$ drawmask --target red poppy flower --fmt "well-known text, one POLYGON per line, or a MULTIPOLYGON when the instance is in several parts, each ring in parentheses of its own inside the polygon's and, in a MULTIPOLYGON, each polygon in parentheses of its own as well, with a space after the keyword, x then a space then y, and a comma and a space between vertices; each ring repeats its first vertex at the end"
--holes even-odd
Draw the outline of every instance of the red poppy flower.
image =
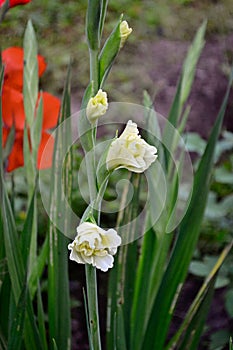
MULTIPOLYGON (((23 140, 24 134, 25 116, 23 102, 23 94, 13 89, 8 88, 4 88, 2 97, 3 103, 2 107, 3 115, 3 146, 4 148, 11 127, 14 125, 15 129, 15 137, 13 146, 7 160, 7 165, 6 170, 10 172, 19 167, 24 166, 23 149, 23 140)), ((43 152, 48 140, 52 136, 45 130, 55 127, 57 124, 60 106, 60 100, 54 96, 46 92, 42 92, 43 106, 43 119, 41 141, 38 150, 38 156, 37 163, 38 169, 43 169, 51 167, 52 163, 52 159, 54 140, 50 140, 47 152, 46 151, 47 158, 41 161, 43 152)))
MULTIPOLYGON (((8 85, 12 88, 14 88, 20 91, 22 91, 23 85, 23 78, 24 56, 24 52, 22 48, 20 47, 11 47, 2 51, 2 60, 4 67, 4 85, 8 85)), ((38 74, 40 78, 44 72, 46 68, 46 63, 44 58, 40 55, 38 55, 38 74)))
MULTIPOLYGON (((19 5, 23 5, 28 3, 32 0, 9 0, 9 7, 11 8, 19 5)), ((6 0, 0 0, 0 7, 2 7, 6 2, 6 0)))

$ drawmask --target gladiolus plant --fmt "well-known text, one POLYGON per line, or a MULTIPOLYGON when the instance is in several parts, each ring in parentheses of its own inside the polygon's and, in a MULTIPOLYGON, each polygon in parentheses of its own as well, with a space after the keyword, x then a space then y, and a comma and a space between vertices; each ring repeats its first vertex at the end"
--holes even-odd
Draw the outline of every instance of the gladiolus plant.
MULTIPOLYGON (((233 78, 231 74, 225 97, 203 154, 194 171, 183 134, 188 114, 186 106, 195 74, 196 66, 203 47, 206 23, 200 27, 187 54, 169 115, 165 118, 155 112, 150 95, 144 92, 143 106, 111 101, 112 95, 105 85, 117 55, 122 54, 133 30, 121 14, 109 36, 104 31, 108 0, 88 0, 85 31, 90 61, 90 77, 80 105, 80 111, 71 112, 71 66, 67 69, 62 100, 40 89, 38 81, 48 67, 43 56, 39 55, 35 31, 31 21, 27 24, 22 47, 9 47, 1 52, 0 73, 0 251, 0 350, 71 350, 76 340, 71 338, 72 331, 71 312, 73 306, 83 304, 86 317, 81 328, 86 327, 90 350, 148 350, 197 349, 204 328, 217 274, 232 247, 232 240, 223 250, 188 309, 182 323, 171 336, 170 329, 172 317, 196 247, 207 202, 216 147, 233 78), (83 299, 71 302, 70 291, 69 266, 76 275, 85 268, 85 282, 77 281, 83 292, 83 299), (107 302, 107 310, 99 312, 98 276, 104 272, 108 285, 101 289, 107 302), (100 328, 100 320, 106 314, 106 328, 100 328)), ((31 1, 0 0, 1 20, 9 8, 31 1)))

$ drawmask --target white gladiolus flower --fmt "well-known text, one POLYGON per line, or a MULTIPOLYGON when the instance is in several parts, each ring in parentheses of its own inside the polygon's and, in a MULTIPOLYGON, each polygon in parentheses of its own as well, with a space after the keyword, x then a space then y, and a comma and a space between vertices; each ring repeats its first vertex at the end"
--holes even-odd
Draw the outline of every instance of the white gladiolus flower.
POLYGON ((121 37, 120 48, 122 48, 129 35, 130 35, 132 31, 132 27, 131 29, 126 21, 125 20, 121 22, 120 27, 120 35, 121 37))
POLYGON ((121 168, 125 168, 133 172, 137 173, 141 173, 148 169, 151 164, 156 160, 157 156, 157 149, 153 146, 149 145, 146 141, 142 139, 140 135, 136 124, 130 120, 127 124, 125 129, 119 138, 115 139, 111 144, 107 155, 106 162, 107 169, 110 170, 121 168))
POLYGON ((71 250, 70 259, 78 263, 85 264, 91 264, 95 267, 105 272, 110 268, 112 268, 114 259, 113 256, 117 252, 117 248, 121 243, 121 238, 114 229, 110 229, 106 231, 95 224, 89 222, 85 222, 77 227, 77 235, 72 243, 68 245, 68 249, 71 250))
POLYGON ((99 117, 105 114, 108 108, 108 106, 107 93, 99 89, 98 93, 93 97, 91 98, 90 99, 87 105, 86 112, 87 117, 90 123, 93 124, 94 124, 99 117))

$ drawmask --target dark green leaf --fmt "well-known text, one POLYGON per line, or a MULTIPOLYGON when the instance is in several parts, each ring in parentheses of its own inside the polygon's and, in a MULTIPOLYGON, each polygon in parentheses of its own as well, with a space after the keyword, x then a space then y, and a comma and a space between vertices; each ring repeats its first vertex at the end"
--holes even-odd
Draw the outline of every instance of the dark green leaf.
POLYGON ((21 294, 19 298, 17 306, 15 310, 15 314, 11 326, 9 337, 8 346, 8 350, 20 350, 23 339, 23 331, 25 319, 28 290, 26 283, 23 286, 21 294))
POLYGON ((37 295, 37 299, 38 317, 38 326, 41 340, 43 345, 43 349, 45 350, 49 349, 48 348, 46 336, 45 321, 45 314, 43 308, 43 304, 41 295, 41 291, 39 283, 39 280, 38 282, 37 295))
POLYGON ((122 305, 118 305, 117 307, 116 322, 116 333, 115 344, 114 349, 119 350, 127 350, 126 340, 125 333, 125 326, 124 328, 125 323, 124 316, 123 312, 122 305))
POLYGON ((24 267, 25 269, 27 266, 28 260, 30 253, 30 247, 32 234, 33 226, 34 213, 35 199, 35 193, 34 193, 30 203, 29 208, 27 212, 27 216, 25 221, 22 233, 20 239, 20 243, 23 261, 24 267))
POLYGON ((100 23, 101 19, 100 17, 101 15, 102 0, 88 0, 88 6, 86 20, 86 32, 89 48, 92 50, 97 50, 99 49, 100 41, 100 27, 102 24, 100 23))

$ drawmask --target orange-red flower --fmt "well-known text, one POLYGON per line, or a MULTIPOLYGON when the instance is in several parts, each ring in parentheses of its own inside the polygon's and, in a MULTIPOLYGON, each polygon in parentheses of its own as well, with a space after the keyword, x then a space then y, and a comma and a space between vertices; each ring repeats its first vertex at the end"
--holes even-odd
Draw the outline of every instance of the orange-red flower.
MULTIPOLYGON (((23 5, 28 3, 32 0, 9 0, 9 7, 11 8, 19 5, 23 5)), ((2 7, 6 2, 6 0, 0 0, 0 7, 2 7)))
MULTIPOLYGON (((24 53, 22 48, 20 47, 11 47, 4 50, 3 49, 2 56, 2 62, 5 68, 4 71, 4 85, 7 85, 20 91, 22 91, 23 87, 23 75, 24 57, 24 53)), ((46 68, 46 63, 44 58, 40 55, 38 55, 38 74, 40 78, 44 72, 46 68)))
MULTIPOLYGON (((10 131, 13 126, 15 130, 13 146, 7 160, 6 169, 9 172, 19 167, 24 165, 23 152, 23 138, 26 118, 25 115, 22 90, 23 88, 23 49, 19 48, 10 48, 3 51, 2 56, 2 60, 5 67, 4 76, 4 80, 2 92, 2 105, 3 127, 3 147, 5 147, 10 131)), ((41 97, 43 101, 43 118, 41 138, 40 144, 38 150, 38 154, 37 165, 39 169, 50 168, 52 164, 53 142, 49 143, 49 150, 47 159, 43 159, 43 164, 41 161, 43 151, 50 136, 47 130, 55 127, 57 124, 60 106, 60 100, 56 97, 46 92, 39 94, 38 99, 41 97)), ((38 56, 38 75, 41 76, 45 70, 46 64, 42 56, 38 56)))

